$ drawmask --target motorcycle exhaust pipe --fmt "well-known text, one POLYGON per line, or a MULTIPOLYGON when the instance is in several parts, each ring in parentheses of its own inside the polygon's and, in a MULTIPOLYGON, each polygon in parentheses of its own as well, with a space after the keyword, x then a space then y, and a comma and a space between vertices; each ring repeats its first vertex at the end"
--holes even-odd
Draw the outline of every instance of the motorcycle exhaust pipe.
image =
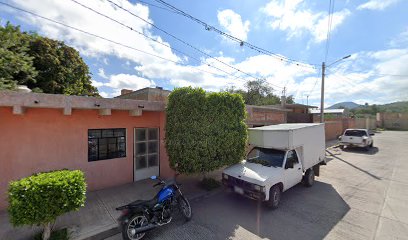
POLYGON ((156 224, 148 224, 148 225, 140 227, 134 230, 137 230, 135 231, 137 235, 138 234, 141 233, 146 232, 155 228, 159 226, 156 224))

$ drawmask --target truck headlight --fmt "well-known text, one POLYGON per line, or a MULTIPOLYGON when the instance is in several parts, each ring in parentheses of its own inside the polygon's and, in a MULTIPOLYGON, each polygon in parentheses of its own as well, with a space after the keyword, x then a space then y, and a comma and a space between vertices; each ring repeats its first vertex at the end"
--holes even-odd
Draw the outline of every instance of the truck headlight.
POLYGON ((261 192, 264 192, 264 187, 262 186, 257 185, 253 185, 254 190, 261 192))
POLYGON ((223 179, 228 180, 229 176, 228 175, 223 173, 222 175, 223 179))

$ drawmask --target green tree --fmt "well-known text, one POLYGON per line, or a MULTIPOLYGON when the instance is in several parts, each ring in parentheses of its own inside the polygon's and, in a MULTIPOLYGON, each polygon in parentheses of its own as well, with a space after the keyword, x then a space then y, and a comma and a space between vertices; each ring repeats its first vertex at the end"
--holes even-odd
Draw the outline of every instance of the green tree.
POLYGON ((261 79, 259 80, 248 81, 245 85, 245 90, 237 89, 233 87, 226 88, 224 91, 231 93, 235 93, 241 95, 244 100, 245 104, 252 105, 271 105, 280 104, 280 97, 274 94, 273 93, 273 88, 264 80, 261 79))
POLYGON ((67 46, 64 42, 55 40, 40 36, 34 33, 21 32, 20 28, 7 23, 5 27, 0 27, 0 89, 14 89, 17 84, 26 85, 34 91, 48 93, 59 94, 76 95, 99 96, 98 91, 91 83, 91 76, 88 67, 80 56, 78 51, 71 47, 67 46))
POLYGON ((37 76, 37 72, 33 65, 33 57, 28 54, 30 40, 30 36, 21 32, 19 27, 16 27, 8 23, 4 27, 0 25, 0 90, 5 89, 14 90, 18 84, 25 84, 28 82, 35 82, 35 77, 37 76))
POLYGON ((286 103, 290 104, 294 104, 295 103, 294 98, 294 96, 293 95, 289 95, 286 99, 286 103))
POLYGON ((245 122, 246 112, 243 100, 240 95, 224 92, 207 94, 203 89, 187 87, 175 89, 170 95, 166 111, 166 147, 169 157, 171 167, 182 173, 192 174, 193 173, 206 173, 219 168, 223 166, 233 164, 241 160, 244 155, 247 138, 247 128, 245 122))
POLYGON ((33 36, 30 46, 29 54, 34 57, 33 62, 34 67, 38 70, 38 75, 35 81, 28 83, 28 87, 32 89, 39 88, 45 93, 76 95, 99 96, 98 91, 91 83, 91 78, 88 66, 84 62, 80 56, 78 51, 73 48, 66 45, 62 42, 38 36, 33 36))

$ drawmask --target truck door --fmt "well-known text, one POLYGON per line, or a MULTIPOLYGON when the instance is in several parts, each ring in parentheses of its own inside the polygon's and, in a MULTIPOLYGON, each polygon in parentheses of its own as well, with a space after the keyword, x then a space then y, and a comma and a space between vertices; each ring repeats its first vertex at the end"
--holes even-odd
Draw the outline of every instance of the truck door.
POLYGON ((303 176, 302 167, 299 160, 298 155, 295 150, 291 150, 287 152, 285 164, 283 184, 284 184, 284 190, 286 190, 290 188, 300 182, 303 176))

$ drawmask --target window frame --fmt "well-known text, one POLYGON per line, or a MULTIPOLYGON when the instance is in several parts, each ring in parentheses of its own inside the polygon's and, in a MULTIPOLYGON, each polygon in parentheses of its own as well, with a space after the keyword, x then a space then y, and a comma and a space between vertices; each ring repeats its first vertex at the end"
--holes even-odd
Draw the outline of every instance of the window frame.
POLYGON ((97 129, 88 129, 88 162, 92 162, 121 158, 126 158, 127 156, 127 128, 101 128, 97 129), (91 158, 90 143, 92 139, 96 139, 97 150, 96 151, 96 158, 91 158), (106 158, 101 158, 100 155, 100 143, 101 139, 105 139, 106 143, 102 145, 106 146, 106 158), (90 135, 92 131, 100 131, 100 133, 98 137, 91 137, 90 135), (115 155, 113 155, 109 156, 110 152, 109 150, 112 144, 115 144, 115 147, 116 151, 112 151, 111 153, 115 153, 115 155), (107 137, 105 132, 105 134, 104 135, 104 131, 112 131, 112 136, 107 137), (123 131, 123 137, 122 134, 118 136, 116 135, 116 131, 120 131, 119 130, 123 131), (123 151, 120 151, 120 147, 118 146, 122 145, 123 143, 123 151), (115 140, 115 143, 110 142, 111 138, 115 140), (120 155, 120 152, 124 152, 124 155, 120 155), (123 142, 118 139, 123 138, 123 142))

